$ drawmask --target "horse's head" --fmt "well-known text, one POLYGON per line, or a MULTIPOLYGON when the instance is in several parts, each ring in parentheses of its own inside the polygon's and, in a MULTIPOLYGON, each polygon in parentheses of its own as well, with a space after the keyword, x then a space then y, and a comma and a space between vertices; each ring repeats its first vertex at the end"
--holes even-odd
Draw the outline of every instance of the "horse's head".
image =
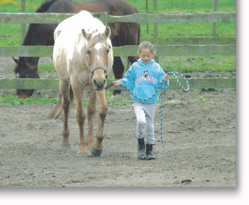
POLYGON ((98 31, 94 31, 90 33, 88 33, 83 29, 82 31, 83 35, 88 42, 87 44, 86 57, 86 63, 88 67, 88 69, 91 75, 95 90, 99 91, 103 89, 104 89, 105 85, 106 85, 107 79, 108 74, 112 67, 113 61, 113 56, 112 45, 110 39, 109 39, 111 32, 110 28, 107 25, 106 28, 104 32, 102 33, 98 33, 98 31))
MULTIPOLYGON (((16 78, 39 78, 39 76, 37 72, 37 64, 32 64, 27 62, 25 57, 19 57, 19 60, 16 59, 12 57, 14 61, 16 64, 14 70, 14 71, 16 78)), ((33 94, 34 90, 28 89, 30 90, 23 90, 17 89, 17 95, 21 98, 25 98, 29 97, 33 94)))

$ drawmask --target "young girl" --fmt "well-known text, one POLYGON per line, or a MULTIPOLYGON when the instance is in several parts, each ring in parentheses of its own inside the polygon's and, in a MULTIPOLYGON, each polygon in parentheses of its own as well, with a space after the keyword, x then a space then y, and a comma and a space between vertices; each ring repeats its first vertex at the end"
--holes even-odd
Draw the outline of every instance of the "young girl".
MULTIPOLYGON (((127 72, 124 78, 117 81, 113 81, 113 86, 118 87, 122 85, 131 90, 132 90, 133 94, 139 98, 144 99, 150 98, 155 92, 158 87, 162 81, 167 82, 160 89, 166 89, 169 85, 169 78, 160 66, 153 58, 155 54, 155 49, 153 45, 149 42, 143 41, 139 46, 138 50, 138 54, 140 58, 137 62, 133 63, 127 72)), ((159 91, 153 98, 147 101, 140 101, 131 94, 131 98, 133 101, 133 106, 135 113, 137 121, 137 131, 138 147, 137 154, 139 158, 144 158, 145 154, 145 141, 144 143, 145 129, 146 131, 146 160, 156 159, 153 152, 153 147, 155 139, 154 136, 154 117, 156 105, 156 102, 159 96, 159 91)))

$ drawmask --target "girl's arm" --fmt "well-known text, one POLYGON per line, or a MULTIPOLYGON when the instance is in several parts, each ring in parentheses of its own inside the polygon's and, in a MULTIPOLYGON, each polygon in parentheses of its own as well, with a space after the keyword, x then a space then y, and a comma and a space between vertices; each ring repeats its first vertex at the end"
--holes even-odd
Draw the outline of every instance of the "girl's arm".
POLYGON ((166 74, 165 73, 161 67, 160 66, 160 71, 158 76, 159 82, 160 83, 164 81, 164 83, 165 81, 164 86, 161 87, 161 90, 168 88, 169 84, 169 76, 166 74))
POLYGON ((118 87, 122 84, 125 87, 129 90, 133 89, 133 88, 135 85, 135 78, 134 73, 132 67, 130 67, 127 72, 125 76, 125 78, 115 81, 111 82, 113 83, 113 86, 118 87))

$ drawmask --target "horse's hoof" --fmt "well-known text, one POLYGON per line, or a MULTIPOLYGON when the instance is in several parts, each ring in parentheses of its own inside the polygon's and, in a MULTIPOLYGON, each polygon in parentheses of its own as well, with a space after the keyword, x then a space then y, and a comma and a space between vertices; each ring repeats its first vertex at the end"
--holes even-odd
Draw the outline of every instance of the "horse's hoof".
POLYGON ((61 144, 61 148, 67 149, 71 149, 71 144, 61 144))
POLYGON ((91 152, 93 156, 97 157, 101 156, 102 152, 102 148, 101 150, 97 150, 93 147, 92 146, 91 152))

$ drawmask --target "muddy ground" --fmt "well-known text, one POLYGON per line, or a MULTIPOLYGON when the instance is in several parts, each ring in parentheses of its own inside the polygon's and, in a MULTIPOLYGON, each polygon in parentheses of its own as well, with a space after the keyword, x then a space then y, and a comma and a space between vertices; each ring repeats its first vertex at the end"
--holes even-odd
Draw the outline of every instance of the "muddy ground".
MULTIPOLYGON (((109 106, 109 111, 106 119, 104 131, 105 135, 103 153, 101 157, 93 157, 89 154, 85 155, 77 154, 78 148, 78 129, 75 117, 75 104, 71 112, 69 122, 71 149, 61 149, 61 142, 62 120, 47 119, 48 114, 54 105, 8 105, 0 104, 0 187, 236 187, 236 89, 221 89, 213 91, 190 91, 186 93, 179 89, 166 92, 164 104, 163 138, 165 147, 162 146, 160 132, 160 109, 158 105, 155 117, 155 133, 156 139, 155 150, 156 160, 139 160, 136 155, 137 141, 135 137, 136 127, 135 115, 131 105, 121 106, 109 106)), ((12 72, 1 72, 1 78, 11 78, 12 72)), ((120 98, 129 99, 128 92, 123 92, 120 98)), ((228 72, 221 74, 229 77, 237 74, 228 72)), ((203 72, 203 76, 210 77, 211 72, 203 72)), ((35 91, 34 95, 39 96, 41 91, 35 91)), ((97 116, 95 122, 95 134, 97 129, 97 116)), ((84 132, 87 133, 87 121, 84 132)), ((1 70, 7 69, 2 65, 1 70)), ((11 91, 0 91, 6 93, 11 91)))

